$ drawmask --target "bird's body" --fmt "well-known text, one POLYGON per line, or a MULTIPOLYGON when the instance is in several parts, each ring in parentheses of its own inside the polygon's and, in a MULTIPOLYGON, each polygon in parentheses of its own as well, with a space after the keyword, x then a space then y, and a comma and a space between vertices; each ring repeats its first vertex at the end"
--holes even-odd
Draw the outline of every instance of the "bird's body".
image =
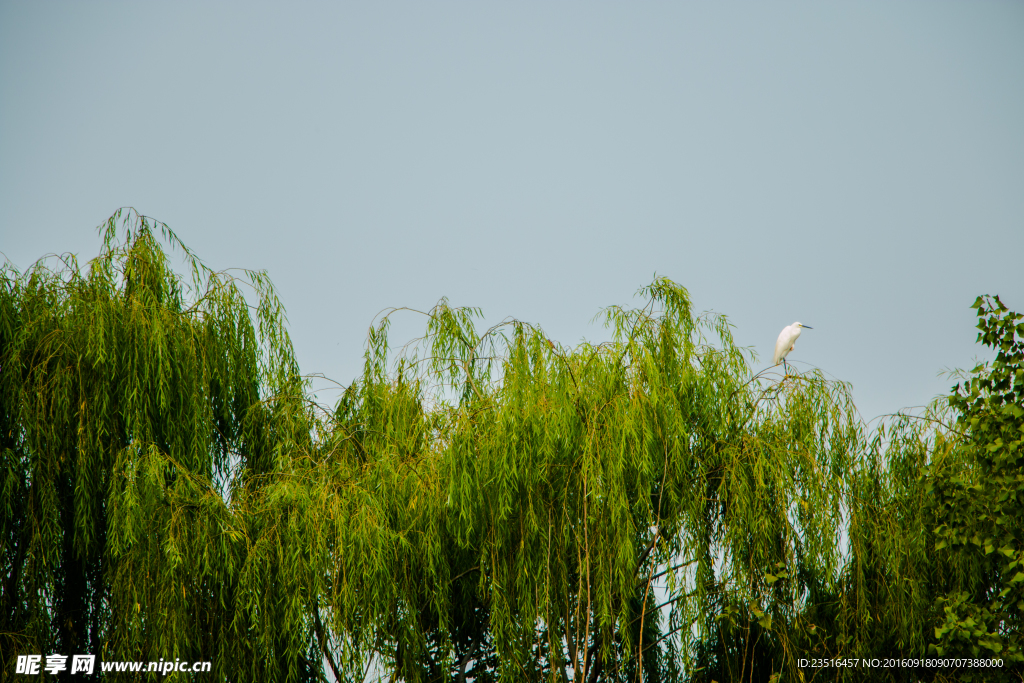
POLYGON ((799 322, 795 322, 782 330, 777 340, 775 348, 773 364, 785 363, 786 356, 795 348, 795 342, 800 335, 802 329, 814 329, 803 325, 799 322))

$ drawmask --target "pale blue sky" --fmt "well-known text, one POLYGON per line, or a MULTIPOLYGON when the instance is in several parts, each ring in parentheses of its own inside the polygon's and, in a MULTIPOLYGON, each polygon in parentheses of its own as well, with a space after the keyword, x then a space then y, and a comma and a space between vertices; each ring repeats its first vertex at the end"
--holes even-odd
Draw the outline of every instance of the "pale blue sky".
MULTIPOLYGON (((22 268, 46 252, 98 253, 95 226, 124 204, 168 223, 212 268, 266 268, 283 296, 302 368, 348 383, 359 372, 367 325, 385 306, 429 307, 441 297, 483 309, 492 322, 510 315, 539 324, 563 344, 607 336, 590 318, 607 304, 624 304, 657 272, 688 286, 698 309, 714 309, 731 317, 739 343, 755 347, 765 367, 780 329, 797 319, 811 326, 791 356, 853 383, 855 399, 867 417, 926 402, 951 384, 938 371, 970 364, 977 352, 971 303, 979 293, 1000 293, 1011 307, 1024 307, 1024 2, 925 2, 507 3, 0 3, 0 250, 22 268)), ((422 329, 417 320, 395 328, 405 338, 422 329)))

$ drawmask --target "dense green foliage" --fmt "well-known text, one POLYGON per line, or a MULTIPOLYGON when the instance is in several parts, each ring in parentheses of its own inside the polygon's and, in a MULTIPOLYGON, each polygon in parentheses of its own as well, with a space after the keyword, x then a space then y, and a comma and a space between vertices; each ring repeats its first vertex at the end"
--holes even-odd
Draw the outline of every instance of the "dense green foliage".
MULTIPOLYGON (((244 273, 254 290, 258 309, 253 317, 234 277, 206 270, 186 249, 184 255, 193 275, 192 299, 187 299, 180 279, 169 269, 150 220, 120 211, 103 228, 104 250, 83 274, 72 256, 60 258, 56 271, 43 261, 23 275, 5 268, 0 296, 0 480, 4 513, 0 519, 0 647, 9 673, 16 653, 93 653, 105 659, 156 659, 183 654, 233 668, 243 656, 267 661, 248 649, 251 625, 235 603, 238 572, 246 566, 243 517, 226 503, 233 487, 245 485, 233 472, 253 476, 280 468, 274 457, 287 432, 273 430, 280 424, 271 392, 284 392, 296 372, 279 305, 263 274, 244 273), (123 242, 118 240, 118 223, 125 229, 123 242)), ((170 244, 185 249, 164 225, 170 244)))
POLYGON ((939 472, 933 477, 936 548, 948 568, 937 603, 941 621, 935 627, 938 654, 962 653, 966 656, 1000 656, 1017 663, 1024 662, 1024 529, 1024 373, 1024 315, 1009 311, 999 299, 979 298, 973 307, 979 308, 979 341, 998 351, 992 364, 977 368, 962 388, 958 385, 949 402, 958 414, 958 427, 966 433, 966 467, 939 472))
MULTIPOLYGON (((343 531, 351 538, 331 580, 337 631, 389 634, 375 649, 411 680, 458 673, 479 647, 493 651, 499 676, 540 680, 572 671, 574 679, 635 680, 638 663, 655 680, 676 666, 694 666, 691 638, 706 642, 727 628, 754 642, 762 628, 782 667, 794 664, 786 633, 770 630, 797 615, 800 587, 784 575, 829 575, 837 570, 842 483, 856 435, 845 393, 814 376, 766 386, 751 381, 745 360, 721 317, 692 318, 685 290, 664 280, 643 290, 650 303, 644 310, 608 310, 615 341, 566 351, 551 344, 536 330, 515 321, 478 338, 467 315, 441 304, 430 313, 423 358, 406 357, 391 376, 384 373, 386 323, 373 332, 364 380, 350 388, 334 418, 337 440, 323 477, 335 491, 328 510, 305 508, 303 517, 359 519, 343 531), (656 607, 650 582, 658 574, 667 579, 673 602, 665 620, 656 607), (445 380, 457 402, 425 390, 431 380, 445 380)), ((748 656, 730 653, 713 665, 749 672, 748 656)))
MULTIPOLYGON (((0 581, 0 645, 5 673, 20 653, 93 653, 106 660, 212 660, 215 680, 359 680, 380 674, 406 681, 636 681, 901 680, 910 670, 800 670, 799 658, 1001 656, 1009 667, 1020 661, 1024 571, 1020 528, 1024 491, 1020 454, 1024 391, 1019 316, 981 299, 982 339, 1000 351, 993 365, 977 368, 964 388, 923 416, 899 416, 872 433, 858 420, 846 386, 813 373, 752 375, 748 354, 734 344, 724 316, 693 313, 686 289, 662 278, 642 290, 642 308, 605 310, 612 341, 564 348, 527 323, 512 320, 480 333, 472 322, 478 311, 440 304, 425 314, 427 336, 396 351, 388 345, 391 312, 370 330, 364 373, 331 408, 316 405, 299 375, 278 301, 264 274, 244 272, 241 279, 207 270, 161 223, 120 211, 103 228, 104 250, 84 274, 72 258, 53 271, 44 261, 22 274, 6 266, 0 291, 0 581), (188 286, 170 269, 158 232, 183 254, 192 277, 188 286)), ((913 675, 928 680, 960 675, 953 670, 919 670, 913 675)))

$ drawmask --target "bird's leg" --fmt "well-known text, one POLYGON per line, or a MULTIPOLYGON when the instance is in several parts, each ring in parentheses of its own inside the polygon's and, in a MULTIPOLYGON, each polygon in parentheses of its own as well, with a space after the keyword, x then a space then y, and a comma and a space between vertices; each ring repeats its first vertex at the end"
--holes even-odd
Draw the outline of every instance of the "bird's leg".
POLYGON ((783 363, 785 372, 785 376, 789 376, 788 366, 786 362, 785 358, 783 358, 783 363))

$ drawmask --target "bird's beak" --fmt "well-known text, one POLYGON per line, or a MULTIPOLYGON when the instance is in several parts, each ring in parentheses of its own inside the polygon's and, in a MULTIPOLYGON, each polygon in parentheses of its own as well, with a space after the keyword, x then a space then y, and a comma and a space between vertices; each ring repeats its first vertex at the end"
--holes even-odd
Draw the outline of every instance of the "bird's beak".
POLYGON ((804 325, 801 324, 801 328, 808 329, 814 329, 814 328, 804 325))

